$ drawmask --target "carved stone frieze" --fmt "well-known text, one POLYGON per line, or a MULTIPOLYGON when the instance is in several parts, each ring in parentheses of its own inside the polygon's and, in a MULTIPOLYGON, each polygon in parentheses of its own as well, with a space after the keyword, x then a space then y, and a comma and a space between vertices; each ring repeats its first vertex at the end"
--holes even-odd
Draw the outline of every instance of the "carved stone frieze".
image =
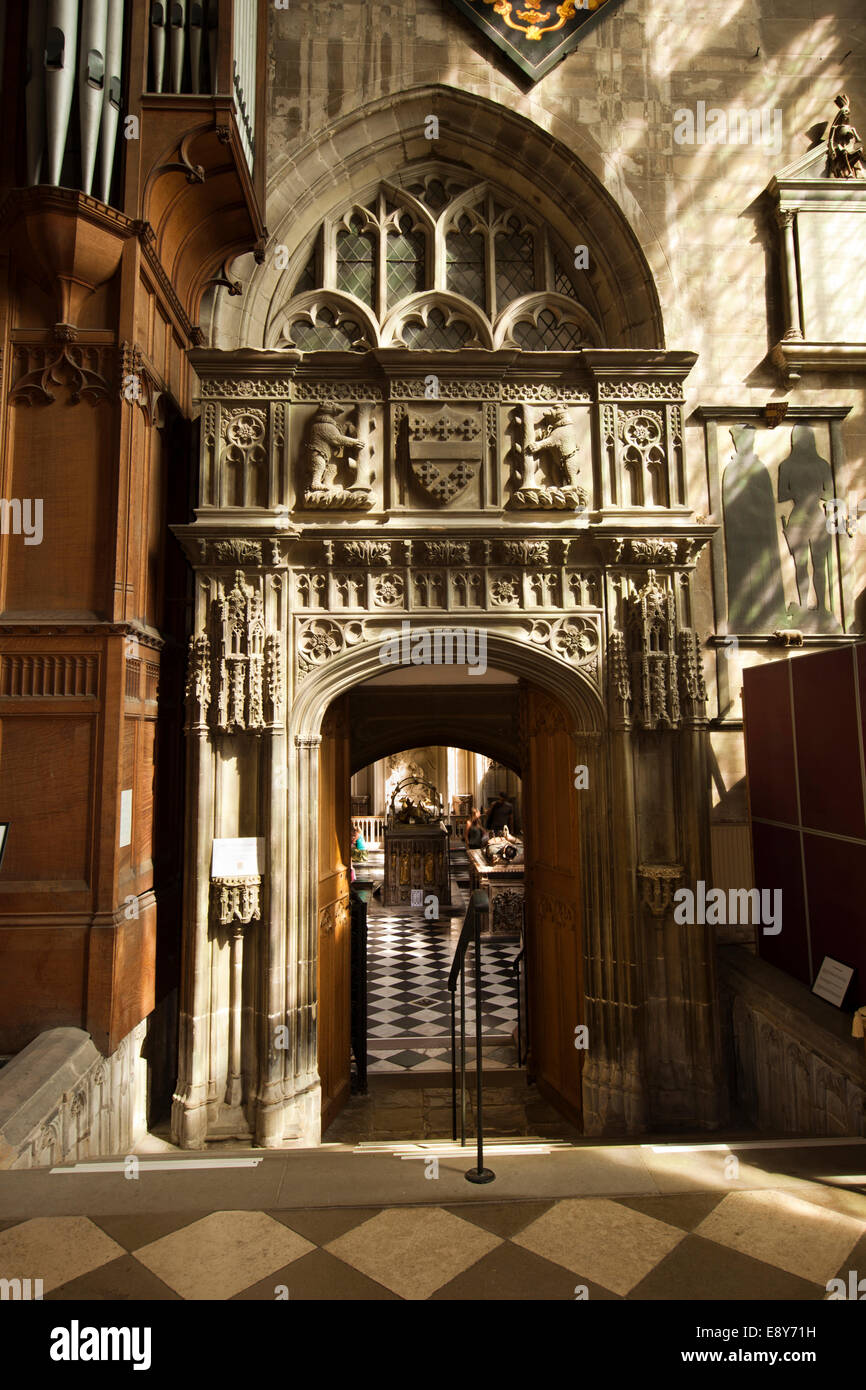
POLYGON ((529 405, 523 405, 514 410, 512 422, 513 490, 509 505, 513 508, 533 510, 573 510, 587 506, 588 495, 580 483, 579 447, 573 425, 564 406, 553 406, 536 409, 529 405))
POLYGON ((200 381, 200 396, 202 400, 213 399, 236 400, 273 398, 287 400, 291 395, 291 383, 288 377, 267 376, 263 377, 204 377, 200 381))
POLYGON ((327 607, 327 577, 324 573, 312 571, 298 574, 296 578, 296 588, 300 606, 310 609, 327 607))
POLYGON ((526 381, 518 384, 506 382, 501 387, 501 398, 504 403, 522 402, 528 399, 541 401, 553 405, 580 403, 589 403, 592 399, 590 391, 579 386, 539 381, 526 381))
POLYGON ((608 646, 608 669, 611 700, 616 712, 616 722, 618 727, 626 727, 630 719, 632 694, 628 655, 625 637, 621 631, 615 630, 610 635, 608 646))
POLYGON ((331 619, 313 619, 300 623, 296 636, 296 655, 298 672, 302 675, 325 664, 331 657, 365 640, 365 627, 362 621, 339 622, 331 619))
MULTIPOLYGON (((337 394, 341 401, 358 402, 377 402, 383 399, 382 388, 374 383, 362 382, 357 383, 341 381, 337 394)), ((299 402, 328 401, 333 399, 335 394, 334 387, 326 382, 295 380, 292 386, 292 397, 299 402)))
POLYGON ((601 576, 599 571, 575 571, 568 574, 567 579, 567 586, 576 607, 601 607, 601 576))
POLYGON ((595 681, 599 679, 599 659, 601 644, 600 628, 596 617, 581 614, 561 618, 554 621, 534 620, 528 625, 527 640, 536 645, 547 647, 553 655, 581 669, 595 681))
POLYGON ((353 565, 388 566, 392 564, 391 544, 387 542, 380 542, 369 540, 342 542, 339 553, 340 559, 343 564, 353 565))
POLYGON ((456 499, 478 475, 482 461, 482 417, 478 408, 465 411, 436 407, 411 413, 408 417, 408 454, 410 471, 415 482, 434 503, 446 504, 456 499))
POLYGON ((632 504, 642 506, 650 504, 666 506, 668 502, 668 476, 664 437, 664 417, 662 411, 647 409, 638 410, 620 409, 617 425, 623 471, 627 480, 626 500, 632 504))
POLYGON ((233 878, 215 878, 211 880, 215 912, 220 925, 227 926, 234 922, 245 924, 260 919, 260 898, 261 876, 244 876, 233 878))
POLYGON ((373 484, 376 476, 373 466, 369 408, 357 406, 355 420, 344 424, 338 423, 343 410, 335 402, 324 400, 307 425, 302 448, 301 467, 305 474, 304 507, 314 509, 369 510, 373 505, 373 484), (336 479, 341 469, 346 479, 345 485, 336 479))
POLYGON ((550 563, 550 541, 510 540, 503 540, 501 544, 502 559, 507 564, 538 565, 546 565, 550 563))
POLYGON ((405 586, 403 578, 400 574, 393 573, 388 575, 377 576, 373 583, 373 600, 375 605, 379 607, 389 607, 403 604, 405 595, 405 586))
POLYGON ((600 401, 663 400, 682 402, 684 398, 682 383, 677 380, 649 380, 645 379, 633 380, 624 379, 618 380, 600 379, 598 383, 598 397, 600 401))
POLYGON ((278 634, 265 634, 262 592, 259 587, 247 583, 242 570, 236 570, 231 588, 219 586, 218 595, 211 604, 207 630, 190 637, 186 691, 190 727, 207 725, 215 731, 225 733, 254 732, 280 720, 283 705, 281 648, 278 634))
POLYGON ((430 375, 409 379, 395 379, 390 382, 390 395, 392 400, 404 399, 409 400, 463 400, 468 401, 499 400, 502 388, 495 379, 448 379, 437 375, 432 384, 436 387, 432 396, 429 389, 430 375))
POLYGON ((442 541, 424 542, 423 552, 426 563, 434 565, 441 564, 468 564, 470 560, 470 542, 458 542, 448 540, 442 541))
POLYGON ((210 542, 209 553, 211 561, 215 563, 228 563, 250 565, 262 565, 262 542, 244 538, 231 538, 210 542))
POLYGON ((637 871, 641 892, 641 900, 644 907, 648 909, 653 917, 662 918, 671 910, 675 889, 683 880, 685 870, 682 865, 660 864, 640 864, 637 871))
POLYGON ((628 552, 630 559, 638 563, 650 565, 674 565, 677 561, 679 550, 679 544, 676 540, 637 539, 629 541, 628 552))
POLYGON ((654 571, 649 570, 644 586, 632 594, 626 603, 626 639, 629 652, 633 713, 638 723, 647 729, 679 726, 680 718, 677 642, 677 620, 675 599, 671 590, 659 582, 654 571))
POLYGON ((699 636, 693 630, 682 628, 678 634, 678 648, 681 706, 684 717, 694 724, 705 723, 706 713, 707 691, 703 669, 702 652, 699 636))

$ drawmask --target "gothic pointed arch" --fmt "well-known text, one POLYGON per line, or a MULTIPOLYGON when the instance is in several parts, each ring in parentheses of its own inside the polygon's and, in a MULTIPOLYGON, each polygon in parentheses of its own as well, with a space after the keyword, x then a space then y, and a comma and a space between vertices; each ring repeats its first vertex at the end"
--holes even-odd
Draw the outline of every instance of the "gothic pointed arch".
POLYGON ((662 348, 666 340, 656 283, 671 278, 664 254, 642 214, 612 171, 594 172, 573 151, 582 144, 577 134, 553 121, 551 131, 486 97, 442 86, 401 93, 358 109, 332 126, 326 174, 321 161, 321 140, 300 150, 274 172, 269 188, 268 219, 274 231, 263 265, 236 262, 234 274, 245 280, 243 294, 229 301, 223 289, 216 292, 209 339, 214 347, 266 347, 294 294, 316 288, 339 289, 333 267, 339 219, 366 211, 359 226, 341 228, 362 237, 373 232, 367 217, 377 220, 375 261, 356 245, 355 282, 371 283, 369 307, 380 325, 397 306, 399 290, 457 292, 456 279, 478 290, 467 295, 493 324, 512 303, 527 293, 555 293, 571 300, 598 326, 594 343, 609 348, 662 348), (440 128, 433 159, 424 132, 424 114, 436 108, 440 128), (395 240, 389 279, 387 240, 395 240), (448 259, 450 239, 460 254, 448 259))

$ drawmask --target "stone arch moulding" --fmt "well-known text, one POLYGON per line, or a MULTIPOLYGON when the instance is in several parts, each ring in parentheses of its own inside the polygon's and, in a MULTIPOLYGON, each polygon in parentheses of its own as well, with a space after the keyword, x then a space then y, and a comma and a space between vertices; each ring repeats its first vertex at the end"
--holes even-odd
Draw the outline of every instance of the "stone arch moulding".
POLYGON ((280 269, 272 252, 277 245, 308 250, 320 222, 344 202, 358 197, 374 183, 395 175, 409 165, 435 159, 507 188, 537 218, 544 219, 567 247, 588 246, 594 263, 589 273, 599 309, 606 347, 661 348, 666 344, 658 285, 670 289, 671 274, 663 251, 642 212, 612 170, 595 173, 573 153, 581 138, 568 124, 545 117, 551 130, 489 98, 442 85, 430 85, 371 102, 321 131, 284 163, 269 182, 268 219, 274 230, 263 265, 253 269, 242 298, 229 299, 224 289, 217 292, 209 337, 213 347, 264 347, 272 309, 287 302, 297 260, 280 269), (433 112, 439 120, 439 139, 432 143, 424 138, 425 120, 433 112), (330 153, 327 165, 322 158, 323 147, 330 153))
MULTIPOLYGON (((508 674, 525 677, 551 693, 564 705, 572 721, 574 732, 600 735, 606 728, 607 719, 605 707, 599 692, 587 677, 533 644, 516 637, 487 628, 487 665, 508 674)), ((319 669, 311 672, 297 687, 292 707, 289 737, 294 741, 318 737, 325 711, 332 701, 353 687, 383 672, 378 650, 384 638, 384 633, 374 641, 359 643, 330 659, 319 669)), ((425 621, 421 626, 431 631, 451 624, 425 621)))

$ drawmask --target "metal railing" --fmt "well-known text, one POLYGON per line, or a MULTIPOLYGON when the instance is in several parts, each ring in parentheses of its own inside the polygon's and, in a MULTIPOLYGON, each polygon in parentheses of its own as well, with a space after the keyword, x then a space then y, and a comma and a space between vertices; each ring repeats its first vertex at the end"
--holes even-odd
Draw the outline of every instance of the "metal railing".
POLYGON ((488 1183, 496 1177, 493 1171, 484 1167, 483 1158, 482 984, 481 979, 481 920, 489 911, 489 899, 485 892, 477 890, 472 893, 448 979, 448 988, 451 995, 452 1139, 456 1142, 458 1136, 457 1115, 457 989, 459 984, 460 1006, 460 1142, 463 1147, 466 1142, 466 1014, 465 1002, 466 952, 470 944, 474 947, 474 989, 476 1049, 476 1134, 477 1156, 476 1167, 465 1174, 467 1180, 474 1183, 488 1183))
POLYGON ((517 1066, 522 1068, 528 1055, 529 1017, 528 994, 527 992, 525 1015, 522 1006, 522 967, 525 957, 525 943, 521 948, 511 964, 511 970, 515 981, 517 1020, 517 1066), (527 1044, 525 1052, 523 1043, 524 1033, 524 1023, 527 1044))

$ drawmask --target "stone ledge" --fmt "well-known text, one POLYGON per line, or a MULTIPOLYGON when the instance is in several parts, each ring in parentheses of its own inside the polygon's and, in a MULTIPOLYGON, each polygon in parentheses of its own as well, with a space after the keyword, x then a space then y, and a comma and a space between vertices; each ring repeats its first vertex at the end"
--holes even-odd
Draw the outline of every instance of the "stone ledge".
POLYGON ((850 1036, 851 1019, 811 993, 805 985, 733 944, 718 949, 719 973, 730 1065, 735 1076, 735 1095, 749 1118, 762 1128, 809 1135, 866 1134, 866 1056, 861 1042, 850 1036))
POLYGON ((41 1034, 3 1067, 0 1073, 0 1170, 40 1167, 128 1149, 144 1130, 145 1065, 140 1055, 147 1024, 143 1021, 123 1040, 114 1054, 104 1059, 86 1032, 76 1028, 55 1028, 41 1034))

